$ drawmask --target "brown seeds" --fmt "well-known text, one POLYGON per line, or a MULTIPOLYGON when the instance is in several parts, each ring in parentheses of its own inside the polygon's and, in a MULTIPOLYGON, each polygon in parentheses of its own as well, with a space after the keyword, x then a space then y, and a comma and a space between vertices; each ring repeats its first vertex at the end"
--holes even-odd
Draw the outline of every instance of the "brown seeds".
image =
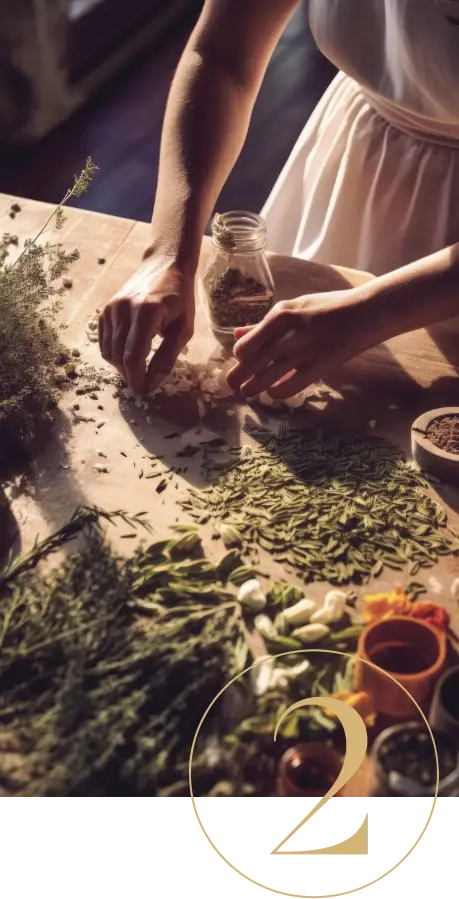
POLYGON ((271 308, 273 303, 273 295, 271 290, 253 278, 244 275, 239 269, 230 267, 220 274, 214 276, 206 286, 209 299, 209 309, 213 324, 225 328, 231 328, 240 325, 249 325, 259 323, 271 308))

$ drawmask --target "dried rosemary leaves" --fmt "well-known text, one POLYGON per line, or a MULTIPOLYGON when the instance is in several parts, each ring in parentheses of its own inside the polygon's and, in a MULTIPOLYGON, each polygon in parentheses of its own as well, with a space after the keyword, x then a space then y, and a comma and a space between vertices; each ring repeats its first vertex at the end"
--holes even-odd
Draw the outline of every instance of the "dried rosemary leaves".
POLYGON ((264 431, 254 435, 261 441, 255 448, 242 447, 231 450, 234 460, 224 467, 220 462, 207 468, 213 484, 201 493, 192 492, 183 505, 199 523, 211 519, 231 538, 231 544, 244 550, 257 546, 267 551, 278 561, 291 566, 306 581, 326 580, 333 584, 364 583, 381 572, 384 567, 400 571, 408 564, 412 577, 421 569, 432 566, 441 556, 458 551, 459 541, 446 528, 446 512, 424 492, 428 483, 411 462, 406 460, 396 447, 382 439, 341 434, 331 427, 318 427, 311 430, 292 430, 275 437, 264 431))
POLYGON ((177 765, 187 772, 189 750, 199 720, 218 692, 244 665, 246 656, 235 596, 220 582, 216 566, 203 558, 189 558, 199 540, 194 528, 179 529, 177 537, 139 549, 128 559, 114 557, 98 524, 103 519, 121 519, 126 526, 137 526, 142 519, 118 513, 112 516, 94 509, 80 510, 63 528, 0 573, 0 794, 33 796, 160 795, 178 780, 177 765), (83 530, 87 536, 80 547, 44 577, 36 570, 37 563, 83 530))

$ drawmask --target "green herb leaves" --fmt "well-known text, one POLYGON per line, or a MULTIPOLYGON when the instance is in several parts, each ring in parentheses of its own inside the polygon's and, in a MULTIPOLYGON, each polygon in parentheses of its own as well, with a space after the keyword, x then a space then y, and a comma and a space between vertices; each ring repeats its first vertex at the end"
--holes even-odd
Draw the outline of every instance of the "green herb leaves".
POLYGON ((212 519, 226 546, 236 546, 245 551, 256 546, 265 550, 278 561, 290 566, 307 581, 325 580, 337 585, 366 583, 387 568, 400 572, 406 565, 413 576, 421 569, 431 567, 443 555, 459 551, 459 542, 446 529, 446 512, 424 492, 429 483, 395 446, 381 439, 346 435, 329 426, 285 432, 276 437, 262 431, 256 434, 261 443, 248 452, 246 447, 232 448, 233 461, 226 466, 206 466, 213 484, 201 493, 193 492, 182 506, 198 521, 212 519))
POLYGON ((136 550, 130 558, 115 558, 104 539, 99 521, 119 518, 125 525, 142 525, 142 516, 110 515, 95 509, 81 509, 61 530, 9 565, 0 575, 0 733, 14 740, 16 764, 14 771, 0 748, 0 794, 37 796, 90 795, 155 795, 172 788, 182 777, 178 767, 186 767, 194 732, 209 703, 246 662, 247 651, 241 644, 239 610, 234 594, 225 588, 212 561, 195 557, 201 545, 195 528, 176 529, 178 536, 136 550), (36 564, 82 531, 86 535, 77 551, 42 577, 36 564))

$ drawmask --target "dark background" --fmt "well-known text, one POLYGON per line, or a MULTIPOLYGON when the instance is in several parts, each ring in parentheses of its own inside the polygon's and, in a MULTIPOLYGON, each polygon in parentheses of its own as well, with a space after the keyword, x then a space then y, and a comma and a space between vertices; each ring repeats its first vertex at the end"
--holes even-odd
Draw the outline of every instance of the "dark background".
MULTIPOLYGON (((179 58, 199 12, 199 2, 190 2, 189 8, 152 45, 145 49, 68 120, 32 147, 0 149, 0 191, 53 203, 59 201, 89 155, 100 169, 88 194, 75 203, 92 210, 146 221, 150 219, 156 182, 162 121, 169 88, 179 58)), ((308 117, 334 74, 334 68, 316 49, 308 28, 307 5, 305 1, 295 14, 279 43, 271 62, 256 105, 246 145, 218 201, 217 209, 244 208, 259 212, 308 117)), ((74 72, 91 63, 91 53, 103 52, 100 35, 108 35, 91 22, 84 27, 85 21, 82 17, 74 31, 70 51, 74 72)), ((114 17, 113 41, 124 22, 114 17)))

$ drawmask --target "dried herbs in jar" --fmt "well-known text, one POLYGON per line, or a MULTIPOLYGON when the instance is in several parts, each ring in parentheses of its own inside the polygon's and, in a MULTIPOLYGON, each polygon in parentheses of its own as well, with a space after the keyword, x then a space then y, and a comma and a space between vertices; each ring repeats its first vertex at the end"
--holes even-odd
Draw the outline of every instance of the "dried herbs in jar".
POLYGON ((199 288, 204 309, 215 335, 223 342, 231 342, 234 328, 260 323, 274 303, 274 284, 265 253, 266 247, 266 227, 260 216, 247 212, 231 212, 215 216, 212 227, 212 247, 209 259, 201 276, 199 288))

